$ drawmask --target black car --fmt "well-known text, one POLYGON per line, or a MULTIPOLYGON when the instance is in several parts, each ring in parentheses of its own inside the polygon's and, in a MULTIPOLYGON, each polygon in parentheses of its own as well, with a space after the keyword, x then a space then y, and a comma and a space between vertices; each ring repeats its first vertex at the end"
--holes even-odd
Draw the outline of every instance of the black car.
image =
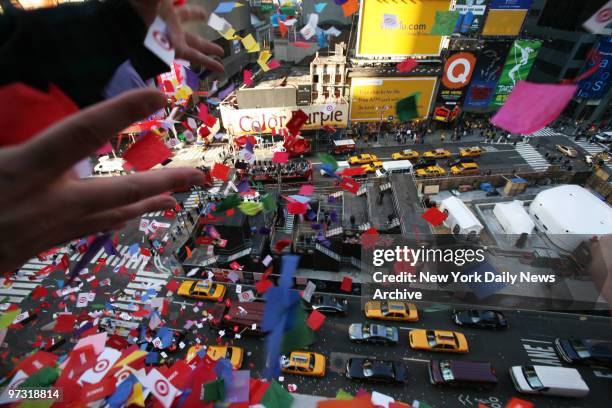
POLYGON ((437 163, 435 159, 420 158, 413 166, 414 171, 415 170, 432 166, 437 166, 437 163))
POLYGON ((349 325, 349 339, 354 342, 359 342, 377 344, 394 345, 398 343, 399 336, 397 327, 386 326, 378 324, 364 323, 366 324, 357 323, 349 325))
POLYGON ((568 339, 556 338, 554 343, 557 353, 565 362, 574 364, 581 363, 604 366, 612 368, 612 341, 607 340, 587 339, 568 339))
POLYGON ((505 317, 501 312, 490 310, 455 310, 453 313, 453 320, 458 326, 468 327, 490 329, 505 329, 509 327, 509 325, 505 317))
POLYGON ((322 313, 327 314, 333 314, 348 315, 348 299, 325 294, 320 295, 313 295, 308 305, 312 310, 316 310, 322 313))
POLYGON ((454 166, 456 166, 463 163, 476 163, 474 159, 473 158, 465 157, 458 157, 460 158, 455 158, 449 159, 446 163, 446 165, 450 168, 454 166))
POLYGON ((365 358, 352 358, 347 361, 346 372, 346 377, 350 379, 366 381, 390 383, 404 383, 408 382, 408 372, 406 367, 403 363, 392 361, 388 361, 365 358))

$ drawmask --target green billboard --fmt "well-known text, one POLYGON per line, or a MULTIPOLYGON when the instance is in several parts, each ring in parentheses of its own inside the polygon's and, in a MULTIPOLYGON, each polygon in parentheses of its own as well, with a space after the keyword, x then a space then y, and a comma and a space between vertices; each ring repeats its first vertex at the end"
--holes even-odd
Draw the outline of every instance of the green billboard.
POLYGON ((516 84, 521 80, 526 80, 528 75, 535 60, 542 42, 538 40, 516 40, 513 45, 508 55, 502 72, 495 91, 494 97, 491 104, 498 107, 503 105, 516 84))

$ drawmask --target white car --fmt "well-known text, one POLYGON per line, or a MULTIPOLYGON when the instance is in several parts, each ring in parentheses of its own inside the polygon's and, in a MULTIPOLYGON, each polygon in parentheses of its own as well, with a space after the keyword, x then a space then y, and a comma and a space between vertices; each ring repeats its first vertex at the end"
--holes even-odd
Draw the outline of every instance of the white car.
POLYGON ((578 156, 578 152, 573 148, 565 145, 559 145, 559 144, 555 146, 557 150, 566 156, 571 157, 576 157, 578 156))
POLYGON ((125 171, 123 167, 124 163, 125 163, 124 159, 120 158, 110 158, 106 155, 100 157, 98 162, 94 168, 94 172, 100 174, 109 173, 122 173, 125 171))
POLYGON ((589 388, 582 378, 579 372, 574 368, 543 366, 534 365, 536 366, 512 366, 509 371, 511 378, 518 392, 529 394, 538 394, 551 396, 570 397, 583 397, 589 394, 589 388))

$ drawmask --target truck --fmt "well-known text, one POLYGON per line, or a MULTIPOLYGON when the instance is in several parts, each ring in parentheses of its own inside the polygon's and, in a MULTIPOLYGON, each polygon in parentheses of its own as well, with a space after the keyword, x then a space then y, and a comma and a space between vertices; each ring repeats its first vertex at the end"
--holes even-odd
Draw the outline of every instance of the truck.
POLYGON ((382 168, 378 169, 376 173, 378 177, 386 176, 390 174, 397 173, 411 173, 413 170, 413 166, 410 160, 397 160, 395 161, 386 161, 382 163, 382 168))
POLYGON ((355 150, 355 143, 353 139, 344 139, 340 140, 334 140, 332 145, 331 154, 342 154, 353 153, 355 150))
POLYGON ((257 301, 252 302, 240 302, 234 303, 229 306, 225 303, 219 303, 214 305, 210 312, 212 319, 212 325, 218 327, 225 327, 231 330, 235 330, 239 333, 243 332, 255 336, 263 336, 265 334, 261 327, 263 320, 265 306, 265 302, 257 301))

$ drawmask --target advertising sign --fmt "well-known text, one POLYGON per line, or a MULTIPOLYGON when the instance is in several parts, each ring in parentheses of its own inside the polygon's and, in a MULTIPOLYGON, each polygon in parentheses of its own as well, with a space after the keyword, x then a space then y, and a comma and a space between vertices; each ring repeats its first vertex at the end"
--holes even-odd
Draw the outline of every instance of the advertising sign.
MULTIPOLYGON (((601 61, 598 70, 592 75, 579 83, 579 89, 576 96, 582 98, 595 100, 603 98, 610 86, 611 82, 610 77, 611 73, 612 55, 612 38, 608 38, 606 39, 602 39, 595 47, 601 57, 601 61)), ((594 63, 593 59, 589 59, 583 70, 584 72, 593 67, 594 63)))
POLYGON ((531 5, 532 0, 490 0, 489 11, 483 31, 483 36, 498 36, 502 35, 511 36, 515 36, 519 34, 528 10, 531 5))
POLYGON ((499 41, 493 41, 485 43, 485 47, 478 56, 475 70, 473 74, 470 86, 465 97, 464 106, 465 110, 480 110, 488 107, 493 97, 496 85, 502 71, 503 64, 507 56, 510 43, 499 41))
POLYGON ((441 85, 439 89, 436 107, 434 113, 434 119, 449 122, 453 120, 459 112, 461 102, 465 89, 469 83, 475 68, 476 60, 474 54, 467 52, 459 52, 449 57, 445 64, 441 85))
POLYGON ((500 107, 504 104, 517 82, 521 80, 526 80, 535 60, 542 43, 540 40, 516 40, 511 48, 507 58, 496 89, 492 105, 500 107))
POLYGON ((362 0, 360 8, 356 56, 363 56, 402 57, 418 55, 427 56, 436 56, 440 54, 440 50, 442 37, 429 34, 435 22, 436 11, 448 11, 450 6, 450 0, 407 1, 403 2, 385 2, 378 0, 362 0))
POLYGON ((490 6, 489 4, 490 9, 514 10, 519 9, 529 9, 533 0, 489 0, 490 6))
POLYGON ((271 133, 274 128, 276 132, 285 127, 295 111, 301 110, 309 117, 302 128, 304 130, 320 129, 326 126, 338 127, 343 128, 347 126, 348 120, 348 112, 349 108, 347 103, 331 104, 321 104, 306 106, 294 106, 274 108, 236 109, 221 105, 220 109, 223 125, 228 132, 235 136, 246 135, 256 133, 262 134, 271 133))
POLYGON ((353 78, 351 85, 351 104, 350 117, 351 121, 379 121, 383 119, 397 120, 396 103, 400 100, 416 92, 421 92, 418 100, 417 111, 421 119, 427 116, 432 102, 436 81, 436 77, 421 77, 393 78, 374 77, 370 78, 353 78))
POLYGON ((460 12, 459 20, 455 31, 456 33, 469 34, 477 33, 480 29, 484 22, 484 17, 487 5, 487 0, 457 0, 455 7, 455 10, 460 12))

